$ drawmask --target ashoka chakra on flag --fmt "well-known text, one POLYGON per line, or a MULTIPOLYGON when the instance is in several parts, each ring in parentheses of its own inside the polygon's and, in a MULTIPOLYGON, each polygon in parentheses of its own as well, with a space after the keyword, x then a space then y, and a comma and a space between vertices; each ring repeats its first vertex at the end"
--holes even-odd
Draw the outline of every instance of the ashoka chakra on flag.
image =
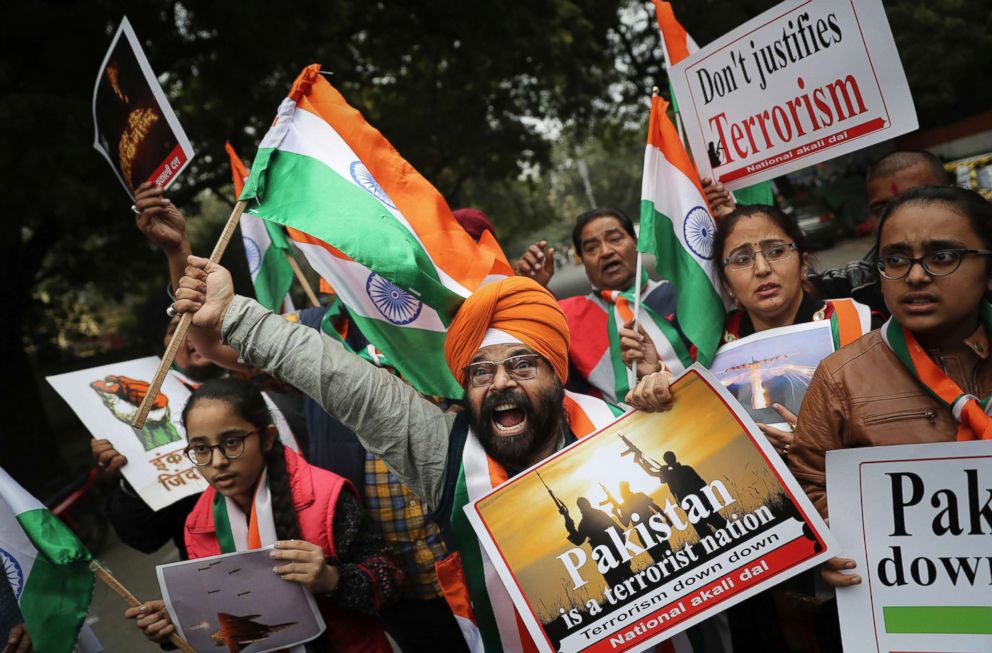
POLYGON ((692 252, 701 258, 708 260, 713 259, 713 244, 715 228, 715 222, 706 209, 700 206, 696 206, 689 211, 685 218, 683 226, 686 244, 692 252))
POLYGON ((23 571, 20 566, 12 555, 4 549, 0 548, 0 561, 3 565, 6 577, 15 596, 15 598, 19 599, 24 587, 24 576, 23 571))
POLYGON ((354 181, 384 204, 396 211, 397 208, 379 183, 364 164, 359 159, 350 164, 350 173, 354 181))
POLYGON ((418 318, 424 304, 394 284, 375 273, 371 273, 366 282, 366 290, 369 297, 378 311, 382 314, 384 318, 393 324, 400 325, 409 324, 418 318))

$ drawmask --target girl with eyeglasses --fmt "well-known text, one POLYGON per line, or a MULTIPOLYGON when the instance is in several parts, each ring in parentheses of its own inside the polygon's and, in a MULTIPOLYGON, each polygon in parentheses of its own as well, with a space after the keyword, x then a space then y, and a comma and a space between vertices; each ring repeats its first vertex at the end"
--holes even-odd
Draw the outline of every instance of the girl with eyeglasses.
MULTIPOLYGON (((992 286, 992 205, 975 192, 955 187, 929 186, 910 190, 896 197, 884 211, 879 222, 877 248, 882 292, 891 317, 880 329, 827 357, 816 370, 802 407, 790 468, 822 514, 826 515, 825 452, 852 447, 940 442, 959 440, 992 439, 992 422, 982 407, 992 394, 992 362, 989 358, 989 334, 992 327, 992 307, 986 299, 992 286)), ((833 558, 821 571, 824 580, 834 586, 855 585, 862 579, 855 573, 843 573, 855 567, 852 560, 833 558)))
MULTIPOLYGON (((328 628, 320 638, 306 645, 312 651, 354 651, 387 653, 391 650, 377 615, 378 609, 398 596, 403 574, 390 559, 387 546, 371 527, 349 482, 334 473, 312 466, 282 445, 262 395, 251 383, 238 379, 210 380, 192 394, 182 413, 188 439, 187 454, 210 486, 202 495, 185 523, 185 541, 190 559, 275 545, 273 571, 288 582, 301 583, 313 592, 328 628)), ((175 631, 162 601, 152 601, 126 612, 152 641, 162 641, 175 631)))

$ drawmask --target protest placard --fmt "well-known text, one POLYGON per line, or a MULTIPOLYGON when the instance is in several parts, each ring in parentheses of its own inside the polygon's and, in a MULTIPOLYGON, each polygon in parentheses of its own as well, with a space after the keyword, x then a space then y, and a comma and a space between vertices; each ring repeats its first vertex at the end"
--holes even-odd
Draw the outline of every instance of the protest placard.
POLYGON ((129 22, 125 16, 98 71, 92 106, 95 133, 93 146, 104 156, 131 197, 140 184, 150 181, 163 188, 168 187, 188 164, 194 154, 191 144, 174 113, 157 79, 129 22))
MULTIPOLYGON (((117 451, 125 456, 129 463, 122 468, 123 475, 152 510, 158 510, 184 497, 202 492, 208 486, 185 453, 186 439, 181 420, 182 411, 191 393, 189 380, 179 373, 170 372, 144 426, 139 430, 130 424, 161 360, 153 356, 46 377, 48 381, 71 408, 95 438, 109 440, 117 451)), ((265 397, 284 444, 297 452, 298 446, 285 419, 272 402, 265 397)))
POLYGON ((776 402, 797 415, 814 372, 820 361, 835 350, 830 320, 818 320, 812 322, 762 331, 724 345, 717 352, 709 369, 742 405, 755 422, 782 428, 789 428, 772 406, 776 402))
POLYGON ((610 426, 578 442, 511 479, 465 509, 487 556, 507 589, 523 621, 541 651, 639 651, 809 567, 833 553, 833 542, 824 524, 766 439, 717 378, 695 364, 673 383, 674 409, 663 413, 629 413, 610 426))
POLYGON ((849 652, 976 653, 992 651, 992 446, 992 442, 982 441, 847 449, 827 452, 827 493, 832 531, 840 543, 840 556, 855 559, 862 584, 838 589, 837 596, 844 650, 849 652))
POLYGON ((672 67, 670 76, 697 167, 702 177, 710 176, 734 190, 821 162, 918 128, 913 101, 881 0, 787 0, 744 24, 672 67))
POLYGON ((156 570, 164 602, 178 633, 197 651, 213 651, 224 646, 229 653, 262 653, 290 648, 318 637, 324 631, 325 623, 311 593, 301 584, 284 580, 273 572, 272 547, 268 546, 257 550, 225 554, 158 566, 156 570))

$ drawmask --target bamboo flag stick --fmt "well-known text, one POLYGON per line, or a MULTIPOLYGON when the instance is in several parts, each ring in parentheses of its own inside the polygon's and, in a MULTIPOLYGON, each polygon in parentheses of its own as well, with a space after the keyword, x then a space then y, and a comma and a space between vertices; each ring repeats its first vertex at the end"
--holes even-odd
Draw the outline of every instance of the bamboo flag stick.
MULTIPOLYGON (((101 581, 122 598, 131 607, 138 607, 143 604, 119 581, 104 567, 98 561, 94 560, 90 562, 90 568, 101 581)), ((184 653, 198 653, 188 643, 177 634, 173 633, 169 638, 169 642, 171 643, 184 653)))
MULTIPOLYGON (((167 374, 180 347, 185 341, 186 335, 191 324, 192 314, 187 313, 182 316, 147 392, 132 423, 133 428, 142 428, 167 374)), ((218 263, 239 224, 239 220, 247 205, 246 201, 239 201, 234 207, 230 216, 210 256, 209 260, 214 263, 218 263)))
POLYGON ((291 252, 285 251, 285 256, 297 280, 303 288, 310 302, 312 307, 318 307, 320 304, 318 299, 312 288, 291 252))

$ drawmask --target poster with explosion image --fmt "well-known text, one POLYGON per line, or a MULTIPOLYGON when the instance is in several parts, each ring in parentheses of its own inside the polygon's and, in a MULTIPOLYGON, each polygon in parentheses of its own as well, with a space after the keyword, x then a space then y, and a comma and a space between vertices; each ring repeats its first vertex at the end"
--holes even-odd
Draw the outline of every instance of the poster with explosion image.
POLYGON ((168 187, 194 156, 192 147, 172 109, 153 71, 129 22, 125 16, 100 67, 93 96, 94 146, 107 160, 131 197, 140 184, 150 181, 163 188, 168 187))
MULTIPOLYGON (((130 426, 160 362, 159 357, 153 356, 47 377, 47 381, 69 405, 95 439, 108 439, 117 451, 126 457, 128 462, 121 470, 130 485, 153 510, 159 510, 184 497, 202 492, 208 485, 185 454, 186 438, 181 422, 182 411, 196 384, 173 370, 167 376, 142 429, 130 426)), ((283 443, 298 452, 299 448, 285 419, 272 402, 265 397, 283 443)))
POLYGON ((835 350, 830 320, 818 320, 803 324, 766 330, 724 345, 717 352, 709 369, 728 389, 741 404, 755 422, 786 430, 792 430, 772 405, 777 403, 797 415, 817 365, 835 350))
POLYGON ((302 652, 304 647, 292 648, 317 637, 325 630, 325 624, 312 595, 303 585, 283 580, 273 572, 272 547, 268 546, 257 550, 226 554, 158 566, 156 570, 164 602, 179 634, 197 651, 225 650, 231 653, 261 653, 285 649, 293 653, 302 652))
POLYGON ((836 546, 819 515, 753 421, 714 376, 696 364, 673 381, 674 409, 661 413, 632 412, 501 485, 465 508, 484 549, 484 564, 498 573, 520 616, 541 651, 638 651, 670 638, 693 625, 830 557, 836 546))

